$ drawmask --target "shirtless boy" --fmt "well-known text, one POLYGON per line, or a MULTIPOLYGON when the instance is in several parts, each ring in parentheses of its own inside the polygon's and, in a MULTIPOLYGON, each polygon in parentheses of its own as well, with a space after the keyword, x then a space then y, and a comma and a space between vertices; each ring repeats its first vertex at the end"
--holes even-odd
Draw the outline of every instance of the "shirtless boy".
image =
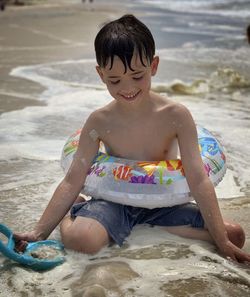
POLYGON ((159 57, 155 55, 155 47, 154 40, 148 28, 132 15, 126 15, 121 18, 105 25, 96 36, 95 44, 98 73, 113 99, 109 104, 93 112, 86 121, 82 130, 78 149, 68 173, 59 185, 38 223, 33 231, 15 235, 19 248, 24 246, 25 241, 45 240, 60 222, 60 227, 62 240, 66 248, 90 254, 96 253, 103 247, 114 241, 120 245, 129 234, 135 224, 146 223, 163 226, 170 232, 181 236, 214 242, 222 255, 240 262, 250 262, 250 255, 242 250, 245 240, 245 234, 240 225, 223 221, 213 186, 205 172, 198 148, 196 126, 189 111, 182 105, 151 92, 151 77, 156 74, 159 61, 159 57), (161 160, 173 158, 172 144, 177 138, 179 146, 183 165, 190 190, 197 204, 189 203, 168 208, 149 209, 127 206, 93 198, 91 201, 74 204, 83 186, 87 173, 98 150, 100 140, 104 143, 110 154, 119 157, 137 160, 161 160), (98 137, 93 138, 93 131, 98 137), (66 215, 70 209, 70 215, 66 215))

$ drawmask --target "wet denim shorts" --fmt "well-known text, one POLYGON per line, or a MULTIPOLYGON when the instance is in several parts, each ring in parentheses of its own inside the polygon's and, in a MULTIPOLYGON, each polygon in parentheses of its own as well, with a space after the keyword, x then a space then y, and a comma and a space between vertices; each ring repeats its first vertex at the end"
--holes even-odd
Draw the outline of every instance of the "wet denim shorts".
POLYGON ((103 225, 111 237, 117 244, 121 246, 125 239, 130 233, 133 227, 138 224, 147 224, 161 226, 177 226, 188 225, 197 228, 204 228, 204 221, 200 212, 196 204, 194 203, 190 203, 169 207, 150 209, 123 205, 99 199, 92 199, 89 201, 80 203, 73 205, 71 212, 71 216, 73 219, 78 216, 87 217, 95 219, 103 225))

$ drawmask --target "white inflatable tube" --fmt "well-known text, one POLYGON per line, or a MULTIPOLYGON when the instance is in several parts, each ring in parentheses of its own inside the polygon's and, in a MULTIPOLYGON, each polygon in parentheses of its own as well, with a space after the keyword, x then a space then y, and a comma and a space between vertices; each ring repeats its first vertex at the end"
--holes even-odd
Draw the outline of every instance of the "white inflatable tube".
MULTIPOLYGON (((170 206, 186 203, 194 199, 190 195, 190 191, 185 177, 182 165, 181 160, 147 161, 138 161, 118 158, 99 152, 94 161, 92 166, 89 171, 82 192, 97 199, 102 199, 122 204, 147 208, 154 208, 170 206)), ((204 164, 204 168, 215 187, 221 181, 226 171, 226 158, 222 147, 216 138, 207 129, 197 126, 198 135, 198 139, 201 156, 204 164)), ((68 170, 78 146, 79 138, 81 130, 79 130, 70 137, 63 148, 61 163, 64 173, 68 170)))

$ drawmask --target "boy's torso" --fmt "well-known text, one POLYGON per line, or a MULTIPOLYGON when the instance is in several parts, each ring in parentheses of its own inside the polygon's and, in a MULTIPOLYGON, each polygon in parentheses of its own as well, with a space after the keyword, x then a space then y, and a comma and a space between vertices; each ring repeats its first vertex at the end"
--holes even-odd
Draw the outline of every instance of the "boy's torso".
POLYGON ((156 160, 173 159, 177 157, 178 152, 176 135, 174 125, 174 119, 172 116, 173 102, 158 96, 156 104, 153 104, 151 109, 145 114, 141 113, 136 116, 127 117, 117 113, 111 104, 100 110, 101 116, 96 128, 100 138, 104 142, 109 154, 119 157, 136 160, 156 160))

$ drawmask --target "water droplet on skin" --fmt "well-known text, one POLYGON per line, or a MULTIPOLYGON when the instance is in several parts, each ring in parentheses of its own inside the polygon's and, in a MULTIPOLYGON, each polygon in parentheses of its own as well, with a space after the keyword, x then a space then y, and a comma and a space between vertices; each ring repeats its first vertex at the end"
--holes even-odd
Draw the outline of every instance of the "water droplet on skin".
POLYGON ((91 137, 93 141, 96 141, 97 140, 99 136, 98 132, 94 129, 89 132, 89 136, 91 137))
POLYGON ((84 165, 86 165, 86 161, 85 158, 82 158, 81 161, 83 164, 84 165))

